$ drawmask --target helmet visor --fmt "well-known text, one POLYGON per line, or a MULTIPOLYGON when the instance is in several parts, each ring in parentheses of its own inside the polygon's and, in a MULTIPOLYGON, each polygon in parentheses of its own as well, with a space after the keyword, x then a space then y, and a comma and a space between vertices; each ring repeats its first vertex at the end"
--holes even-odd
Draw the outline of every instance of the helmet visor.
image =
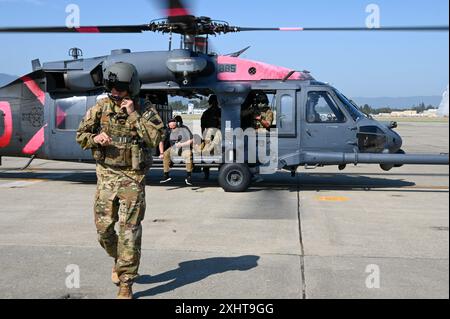
POLYGON ((106 85, 109 90, 115 89, 120 92, 128 91, 129 89, 129 83, 125 82, 115 81, 106 81, 106 85))

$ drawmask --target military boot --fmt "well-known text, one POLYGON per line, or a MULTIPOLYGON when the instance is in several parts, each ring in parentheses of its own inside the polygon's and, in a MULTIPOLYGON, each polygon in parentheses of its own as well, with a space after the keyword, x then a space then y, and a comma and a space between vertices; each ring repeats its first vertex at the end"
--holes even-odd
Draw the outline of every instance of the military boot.
POLYGON ((115 267, 113 267, 112 270, 111 279, 114 285, 119 286, 120 282, 120 280, 117 272, 115 267))
POLYGON ((120 283, 119 290, 117 297, 117 299, 121 299, 126 300, 133 299, 132 284, 126 283, 120 283))

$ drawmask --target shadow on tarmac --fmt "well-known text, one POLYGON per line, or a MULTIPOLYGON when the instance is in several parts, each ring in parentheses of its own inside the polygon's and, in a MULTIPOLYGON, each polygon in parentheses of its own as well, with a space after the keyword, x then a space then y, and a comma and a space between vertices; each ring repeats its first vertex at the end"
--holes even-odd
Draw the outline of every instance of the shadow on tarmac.
POLYGON ((140 276, 136 281, 136 284, 145 285, 165 283, 141 292, 134 293, 135 299, 154 296, 178 289, 178 288, 189 285, 193 283, 199 282, 213 275, 220 274, 231 271, 247 271, 257 267, 258 265, 259 256, 247 255, 249 256, 212 258, 206 259, 189 261, 180 263, 178 268, 155 276, 147 275, 140 276))
MULTIPOLYGON (((254 183, 247 192, 258 192, 268 190, 288 190, 294 192, 301 190, 359 190, 382 189, 401 189, 416 186, 416 183, 403 179, 399 179, 394 175, 365 175, 338 173, 333 174, 315 173, 299 173, 296 178, 292 178, 289 173, 280 172, 275 174, 263 176, 264 181, 260 183, 254 183)), ((59 181, 93 185, 97 183, 95 171, 84 171, 80 172, 66 171, 65 173, 52 171, 40 170, 38 171, 26 171, 20 172, 16 171, 0 173, 0 179, 10 179, 15 180, 26 179, 28 180, 39 179, 51 181, 59 181)), ((171 173, 172 181, 166 184, 160 184, 159 181, 162 176, 162 170, 152 170, 147 177, 147 186, 165 188, 169 191, 174 191, 180 189, 189 188, 193 191, 198 191, 205 188, 219 188, 217 180, 218 176, 218 172, 211 172, 211 178, 206 181, 201 173, 193 175, 194 186, 189 187, 184 184, 185 174, 184 170, 175 170, 171 173)))

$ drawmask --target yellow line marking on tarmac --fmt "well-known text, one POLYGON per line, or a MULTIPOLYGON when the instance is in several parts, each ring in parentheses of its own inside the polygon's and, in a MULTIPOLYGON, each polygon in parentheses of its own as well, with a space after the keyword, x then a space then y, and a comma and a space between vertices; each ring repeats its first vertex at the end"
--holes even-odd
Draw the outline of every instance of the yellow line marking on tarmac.
POLYGON ((329 202, 346 202, 350 200, 348 197, 338 196, 316 196, 316 200, 320 201, 329 202))

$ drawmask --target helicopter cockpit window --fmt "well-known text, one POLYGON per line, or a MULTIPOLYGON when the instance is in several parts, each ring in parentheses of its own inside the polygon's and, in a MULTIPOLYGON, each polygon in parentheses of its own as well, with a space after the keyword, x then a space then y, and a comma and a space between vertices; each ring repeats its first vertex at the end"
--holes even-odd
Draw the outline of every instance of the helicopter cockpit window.
POLYGON ((317 92, 308 92, 307 111, 307 123, 344 123, 346 120, 345 116, 336 104, 329 93, 324 91, 322 92, 317 91, 317 92))
POLYGON ((353 101, 349 100, 346 96, 339 92, 340 91, 335 90, 335 92, 337 96, 341 102, 355 121, 356 121, 362 118, 367 118, 367 115, 360 111, 358 107, 353 101))
POLYGON ((74 97, 72 98, 62 99, 56 100, 55 105, 55 127, 60 130, 77 130, 82 120, 86 113, 86 109, 87 97, 74 97))

